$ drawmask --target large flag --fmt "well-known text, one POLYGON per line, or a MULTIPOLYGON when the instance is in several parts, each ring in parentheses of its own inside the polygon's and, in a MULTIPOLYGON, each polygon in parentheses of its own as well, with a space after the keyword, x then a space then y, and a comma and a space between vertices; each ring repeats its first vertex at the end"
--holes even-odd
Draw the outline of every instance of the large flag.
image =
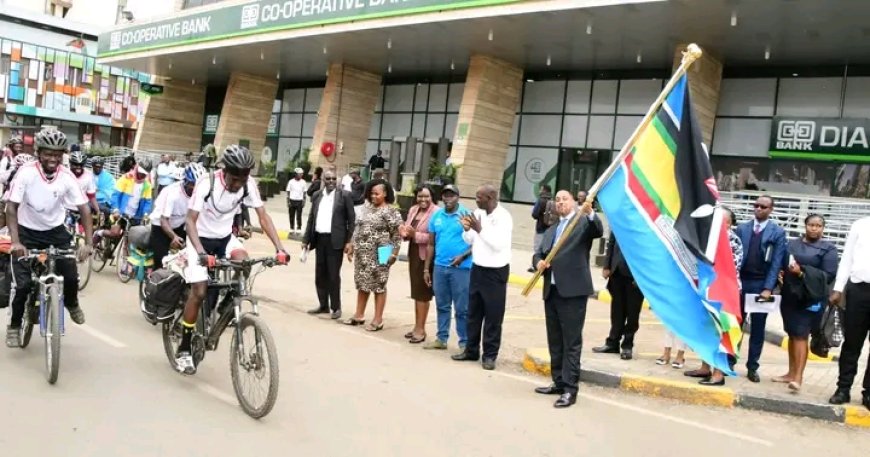
POLYGON ((704 360, 726 373, 733 374, 727 357, 733 356, 740 337, 740 312, 736 273, 726 229, 722 223, 721 212, 708 210, 717 205, 719 197, 706 149, 702 142, 699 128, 693 114, 687 79, 684 75, 673 88, 658 111, 598 194, 598 198, 638 285, 661 321, 704 360))

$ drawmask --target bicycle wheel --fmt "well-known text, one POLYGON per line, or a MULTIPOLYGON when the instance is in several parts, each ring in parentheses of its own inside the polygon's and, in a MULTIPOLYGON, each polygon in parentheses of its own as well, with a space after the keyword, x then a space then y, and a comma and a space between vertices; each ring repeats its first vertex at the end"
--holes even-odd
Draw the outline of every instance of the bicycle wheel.
POLYGON ((172 368, 175 372, 176 368, 175 353, 176 349, 180 343, 182 334, 181 323, 182 316, 181 312, 178 312, 175 318, 168 322, 164 322, 162 326, 162 336, 165 353, 172 368))
POLYGON ((33 305, 32 301, 28 299, 24 315, 22 319, 22 325, 19 336, 19 346, 22 350, 28 346, 31 339, 34 327, 38 322, 38 308, 33 305), (36 319, 32 319, 32 317, 36 317, 36 319))
MULTIPOLYGON (((93 268, 93 253, 84 261, 77 261, 77 266, 79 282, 78 287, 79 291, 83 290, 87 285, 89 281, 91 272, 93 268)), ((76 237, 75 242, 75 246, 77 253, 83 244, 83 238, 79 237, 76 237)))
POLYGON ((44 304, 45 307, 44 314, 46 318, 45 349, 46 375, 47 380, 50 384, 54 384, 57 380, 59 371, 61 348, 61 321, 63 317, 63 305, 61 301, 59 291, 56 286, 50 286, 48 292, 48 299, 44 304))
POLYGON ((230 352, 230 364, 233 386, 241 407, 250 417, 257 419, 264 417, 272 410, 277 398, 279 382, 279 372, 277 352, 271 332, 262 318, 252 314, 243 314, 233 334, 230 352), (250 330, 250 339, 246 335, 246 330, 250 330), (268 383, 267 387, 263 387, 263 383, 268 383), (242 342, 237 340, 241 336, 242 342))
POLYGON ((91 267, 94 272, 98 272, 102 271, 105 267, 108 260, 106 253, 106 250, 110 247, 111 243, 104 238, 103 238, 97 246, 96 245, 92 257, 96 257, 96 261, 91 262, 91 267))
POLYGON ((123 283, 129 282, 132 276, 130 272, 129 264, 126 257, 129 255, 128 250, 127 238, 125 235, 121 240, 116 253, 116 261, 117 273, 119 280, 123 283))

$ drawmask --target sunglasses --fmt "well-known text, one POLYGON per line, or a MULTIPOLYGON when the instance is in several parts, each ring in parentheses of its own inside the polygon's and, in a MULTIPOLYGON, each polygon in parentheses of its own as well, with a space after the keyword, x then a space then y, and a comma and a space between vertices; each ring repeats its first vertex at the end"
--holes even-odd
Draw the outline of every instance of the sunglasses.
POLYGON ((754 208, 759 209, 765 209, 765 210, 770 208, 770 206, 767 206, 759 204, 753 204, 754 208))

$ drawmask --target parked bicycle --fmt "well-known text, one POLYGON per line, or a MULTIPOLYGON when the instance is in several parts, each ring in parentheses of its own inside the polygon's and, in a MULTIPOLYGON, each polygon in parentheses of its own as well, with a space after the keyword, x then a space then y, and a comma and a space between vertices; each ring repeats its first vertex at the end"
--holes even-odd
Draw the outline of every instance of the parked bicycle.
POLYGON ((57 274, 55 267, 56 261, 60 259, 76 259, 75 250, 51 247, 43 250, 28 250, 26 255, 21 258, 31 263, 33 285, 28 297, 19 338, 20 347, 23 349, 27 347, 32 336, 34 326, 38 324, 41 336, 45 341, 45 364, 47 381, 53 385, 58 379, 61 350, 61 337, 64 333, 63 277, 57 274))
MULTIPOLYGON (((253 282, 259 273, 280 263, 275 257, 243 260, 218 260, 210 257, 208 292, 200 312, 191 342, 194 363, 198 365, 204 359, 206 351, 216 351, 221 336, 227 327, 234 328, 230 349, 230 365, 232 382, 238 400, 245 413, 254 418, 262 418, 271 411, 277 399, 279 380, 279 372, 277 352, 271 332, 259 313, 257 301, 252 295, 253 282), (268 383, 262 388, 261 383, 268 383)), ((163 324, 163 340, 165 352, 171 366, 176 369, 175 352, 182 338, 182 325, 183 305, 186 297, 181 296, 173 317, 163 324)))

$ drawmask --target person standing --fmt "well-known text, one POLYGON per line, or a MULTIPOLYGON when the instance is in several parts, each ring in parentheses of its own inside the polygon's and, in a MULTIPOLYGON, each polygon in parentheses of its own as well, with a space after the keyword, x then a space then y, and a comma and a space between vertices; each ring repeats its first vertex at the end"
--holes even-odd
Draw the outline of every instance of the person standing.
POLYGON ((591 204, 585 202, 581 208, 582 215, 572 232, 565 234, 565 230, 575 216, 577 203, 569 191, 562 190, 557 193, 554 200, 559 222, 546 230, 542 241, 534 256, 538 270, 543 272, 543 292, 548 346, 551 362, 551 374, 553 382, 550 386, 536 388, 535 392, 546 395, 560 395, 553 405, 557 408, 569 407, 576 402, 581 366, 582 333, 585 321, 588 298, 594 291, 589 265, 587 245, 593 240, 603 235, 602 223, 593 214, 591 204), (549 263, 545 260, 562 236, 567 236, 559 251, 549 263))
POLYGON ((311 182, 306 191, 306 193, 309 198, 313 197, 314 193, 321 189, 322 179, 323 173, 324 171, 322 167, 319 166, 314 169, 311 182))
POLYGON ((308 219, 302 242, 303 250, 315 250, 316 255, 315 266, 315 284, 319 301, 319 306, 308 311, 309 315, 331 313, 331 319, 339 319, 341 315, 341 280, 340 273, 344 255, 350 252, 355 223, 355 217, 352 203, 349 193, 336 188, 336 177, 334 171, 325 171, 322 176, 323 188, 314 194, 308 219))
MULTIPOLYGON (((769 299, 777 283, 779 274, 786 258, 786 238, 785 231, 769 218, 774 206, 774 198, 762 194, 754 204, 754 219, 738 226, 737 233, 744 247, 744 258, 739 274, 743 289, 741 293, 741 308, 744 315, 744 323, 746 318, 745 305, 746 294, 758 294, 761 298, 769 299)), ((748 371, 747 376, 750 381, 756 383, 761 381, 758 373, 759 361, 765 342, 764 338, 767 314, 763 313, 751 313, 749 317, 750 325, 749 351, 746 366, 748 371)))
POLYGON ((459 203, 459 190, 457 186, 449 184, 442 189, 441 198, 444 202, 444 208, 436 211, 430 219, 428 228, 429 234, 428 249, 424 279, 433 289, 435 295, 437 316, 437 339, 423 347, 425 349, 447 349, 451 320, 451 307, 455 315, 459 349, 464 351, 467 341, 467 321, 470 274, 472 265, 471 256, 471 247, 462 238, 464 230, 460 219, 470 212, 459 203), (434 262, 434 271, 431 270, 434 262))
POLYGON ((554 205, 552 201, 552 189, 548 184, 542 184, 539 190, 539 196, 532 210, 532 217, 535 221, 535 232, 533 240, 533 254, 532 265, 528 270, 529 273, 534 273, 537 269, 535 264, 534 253, 538 251, 545 232, 554 222, 556 217, 554 205))
POLYGON ((643 294, 633 277, 631 270, 622 252, 615 235, 611 233, 609 237, 607 255, 602 274, 608 280, 607 289, 611 296, 611 303, 610 318, 611 324, 609 334, 603 346, 593 348, 593 352, 619 354, 622 360, 631 360, 635 335, 639 328, 639 320, 644 298, 643 294))
POLYGON ((370 158, 368 163, 370 171, 372 171, 376 169, 380 169, 385 167, 386 163, 385 159, 383 157, 383 150, 378 150, 376 154, 370 158))
POLYGON ((473 264, 470 277, 468 323, 468 341, 465 349, 451 358, 457 361, 476 361, 480 358, 481 336, 483 344, 482 368, 486 370, 494 370, 500 346, 511 257, 513 221, 509 212, 498 201, 498 192, 492 184, 486 184, 479 187, 476 194, 476 202, 479 208, 473 214, 464 216, 461 220, 464 229, 463 240, 472 246, 472 254, 473 264))
POLYGON ((286 188, 290 226, 290 233, 296 233, 301 234, 303 229, 302 224, 302 216, 305 198, 306 184, 303 178, 303 170, 297 167, 294 171, 294 177, 288 181, 286 188))
POLYGON ((156 194, 159 194, 162 189, 176 182, 177 168, 168 154, 161 155, 161 160, 155 170, 156 194))
MULTIPOLYGON (((870 250, 870 217, 865 217, 854 222, 851 227, 845 244, 833 289, 829 299, 831 304, 845 306, 843 324, 844 341, 840 351, 839 368, 839 376, 835 393, 828 401, 832 404, 843 404, 851 401, 850 392, 858 367, 858 360, 870 330, 870 258, 867 254, 870 250), (845 305, 841 304, 845 298, 845 305)), ((863 379, 862 405, 870 410, 870 363, 868 363, 863 379)))
POLYGON ((359 170, 353 169, 350 174, 352 180, 350 185, 351 189, 351 197, 353 202, 357 217, 360 218, 360 212, 365 202, 365 192, 366 186, 361 177, 359 170))
POLYGON ((433 297, 431 281, 426 281, 425 276, 427 269, 426 259, 429 255, 429 236, 428 227, 430 219, 437 207, 432 189, 428 185, 424 184, 417 187, 415 191, 416 204, 410 208, 405 223, 399 227, 399 232, 402 238, 409 241, 408 252, 408 263, 411 297, 415 303, 415 324, 413 330, 405 334, 405 338, 412 344, 418 344, 424 342, 426 338, 426 331, 425 326, 431 301, 433 297))

